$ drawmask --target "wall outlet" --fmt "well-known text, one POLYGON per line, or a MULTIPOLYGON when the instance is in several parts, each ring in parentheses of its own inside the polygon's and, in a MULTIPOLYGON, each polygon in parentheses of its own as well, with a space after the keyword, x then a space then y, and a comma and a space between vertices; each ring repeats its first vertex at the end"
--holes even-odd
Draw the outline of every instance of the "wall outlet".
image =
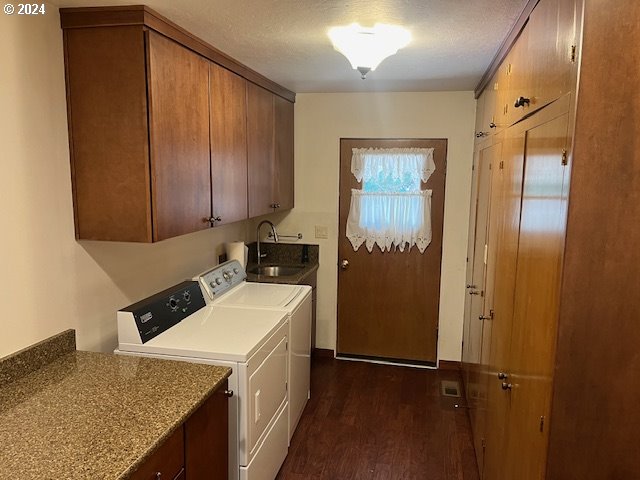
POLYGON ((318 239, 327 239, 328 237, 328 226, 316 225, 315 228, 315 238, 318 239))

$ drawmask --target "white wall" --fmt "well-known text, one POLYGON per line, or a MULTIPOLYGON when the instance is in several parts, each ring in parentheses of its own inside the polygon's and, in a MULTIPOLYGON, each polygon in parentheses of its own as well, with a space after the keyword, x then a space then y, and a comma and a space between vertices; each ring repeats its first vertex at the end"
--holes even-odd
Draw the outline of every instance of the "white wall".
POLYGON ((110 351, 116 346, 115 312, 120 308, 185 279, 215 263, 222 242, 245 238, 246 224, 241 223, 189 235, 151 245, 107 242, 77 242, 74 237, 63 62, 62 37, 57 8, 47 3, 47 15, 32 17, 0 14, 0 163, 2 170, 0 194, 0 250, 3 254, 0 281, 1 328, 0 339, 0 357, 6 355, 68 328, 76 328, 79 349, 110 351))
POLYGON ((335 349, 336 331, 339 171, 339 141, 341 137, 370 138, 448 138, 448 164, 445 205, 438 355, 439 359, 460 361, 461 357, 466 252, 475 111, 475 101, 472 92, 433 92, 428 93, 356 93, 298 94, 295 111, 295 164, 296 208, 287 215, 277 217, 280 232, 303 232, 305 243, 318 243, 320 247, 320 267, 318 275, 318 302, 317 347, 335 349), (324 225, 329 227, 329 238, 325 240, 314 239, 314 225, 324 225))

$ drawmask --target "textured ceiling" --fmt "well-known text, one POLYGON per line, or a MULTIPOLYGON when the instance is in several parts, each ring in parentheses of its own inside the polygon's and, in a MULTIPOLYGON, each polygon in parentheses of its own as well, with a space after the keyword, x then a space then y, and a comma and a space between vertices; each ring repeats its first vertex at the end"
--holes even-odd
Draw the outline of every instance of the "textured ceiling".
MULTIPOLYGON (((207 42, 258 72, 295 92, 399 91, 470 90, 474 88, 528 0, 179 0, 146 0, 147 5, 207 42), (409 46, 387 59, 363 81, 342 55, 333 49, 326 32, 332 26, 349 24, 353 21, 367 27, 379 22, 402 25, 411 31, 413 39, 409 46)), ((123 0, 53 0, 59 6, 127 5, 134 2, 123 0)))

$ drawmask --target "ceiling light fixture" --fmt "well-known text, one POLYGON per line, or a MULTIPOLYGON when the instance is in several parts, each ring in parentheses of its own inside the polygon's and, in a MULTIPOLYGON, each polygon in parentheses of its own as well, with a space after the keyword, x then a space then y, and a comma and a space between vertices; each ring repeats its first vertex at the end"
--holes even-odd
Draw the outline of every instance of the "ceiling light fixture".
POLYGON ((335 50, 343 54, 349 61, 354 69, 358 70, 364 80, 369 71, 374 71, 384 59, 394 54, 409 43, 411 39, 411 33, 403 27, 378 23, 373 27, 363 27, 356 22, 350 25, 330 28, 328 33, 335 50))

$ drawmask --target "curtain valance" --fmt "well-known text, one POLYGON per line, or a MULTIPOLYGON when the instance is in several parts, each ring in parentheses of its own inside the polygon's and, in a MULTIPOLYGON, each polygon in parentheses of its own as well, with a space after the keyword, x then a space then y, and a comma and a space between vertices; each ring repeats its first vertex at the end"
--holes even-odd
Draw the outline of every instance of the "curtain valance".
POLYGON ((418 178, 423 182, 427 181, 436 168, 433 158, 433 148, 353 148, 352 153, 351 171, 359 183, 360 182, 378 178, 380 174, 390 175, 393 180, 400 180, 410 176, 414 178, 418 178))

